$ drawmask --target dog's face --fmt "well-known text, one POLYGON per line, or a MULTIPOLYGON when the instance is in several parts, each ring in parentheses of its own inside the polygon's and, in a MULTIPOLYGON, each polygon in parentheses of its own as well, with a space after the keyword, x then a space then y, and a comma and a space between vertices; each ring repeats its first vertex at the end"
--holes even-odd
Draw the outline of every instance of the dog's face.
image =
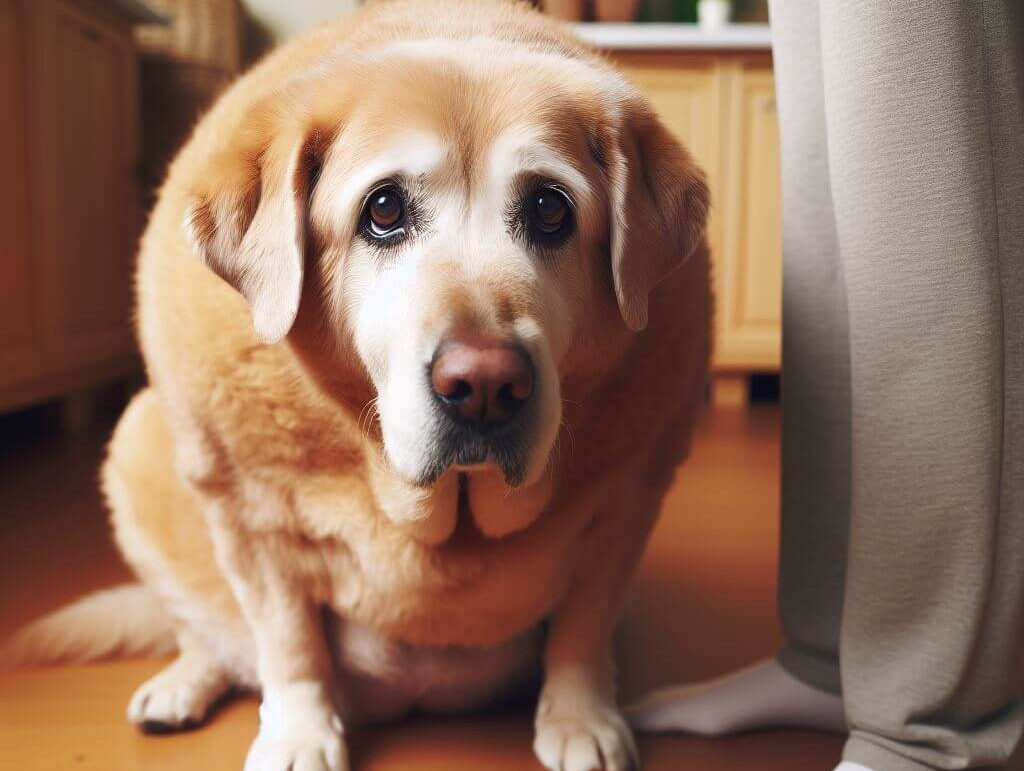
POLYGON ((315 315, 321 336, 340 362, 356 358, 376 391, 384 453, 393 472, 412 485, 430 486, 449 470, 499 473, 508 487, 529 486, 544 475, 561 421, 561 379, 574 348, 595 344, 594 337, 644 328, 649 290, 687 257, 701 237, 707 206, 707 189, 685 152, 666 132, 634 89, 603 66, 486 42, 447 45, 449 54, 428 41, 382 45, 295 81, 290 92, 263 99, 211 167, 211 184, 191 201, 187 226, 206 263, 247 297, 258 336, 271 343, 284 337, 300 312, 315 315))

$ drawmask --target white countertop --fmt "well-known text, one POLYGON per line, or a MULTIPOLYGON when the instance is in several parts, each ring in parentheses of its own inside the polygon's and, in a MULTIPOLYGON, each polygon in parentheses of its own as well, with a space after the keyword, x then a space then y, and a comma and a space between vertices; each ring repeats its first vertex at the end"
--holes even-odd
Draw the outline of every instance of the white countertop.
POLYGON ((599 23, 581 22, 570 25, 583 39, 600 48, 612 50, 771 50, 770 30, 767 24, 750 23, 730 24, 715 30, 706 30, 695 24, 679 23, 599 23))

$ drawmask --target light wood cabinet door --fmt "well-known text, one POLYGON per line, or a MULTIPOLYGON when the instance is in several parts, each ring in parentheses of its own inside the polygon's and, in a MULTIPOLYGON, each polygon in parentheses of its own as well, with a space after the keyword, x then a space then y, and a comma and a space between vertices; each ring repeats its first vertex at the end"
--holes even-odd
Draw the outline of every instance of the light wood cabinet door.
POLYGON ((719 257, 716 367, 724 369, 777 371, 781 362, 781 315, 782 259, 780 161, 777 114, 771 61, 766 58, 737 58, 728 63, 728 117, 723 162, 725 173, 722 232, 722 249, 719 257))
POLYGON ((5 179, 0 186, 0 385, 6 385, 40 368, 40 352, 36 337, 33 309, 35 305, 29 230, 29 184, 26 160, 26 52, 24 43, 27 24, 22 3, 11 0, 0 0, 0 163, 5 179))

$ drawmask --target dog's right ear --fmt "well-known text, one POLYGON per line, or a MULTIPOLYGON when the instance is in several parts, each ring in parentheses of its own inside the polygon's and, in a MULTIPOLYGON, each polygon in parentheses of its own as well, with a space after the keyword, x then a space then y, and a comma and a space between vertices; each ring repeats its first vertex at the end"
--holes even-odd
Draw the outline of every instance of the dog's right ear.
POLYGON ((632 331, 645 329, 648 316, 648 297, 652 289, 691 256, 704 238, 709 205, 709 190, 705 176, 684 147, 675 139, 640 95, 635 93, 618 104, 616 111, 620 117, 609 157, 611 225, 611 263, 615 292, 623 320, 632 331))
POLYGON ((212 157, 206 179, 191 193, 185 219, 186 233, 198 254, 210 269, 233 286, 248 302, 256 335, 265 343, 276 343, 288 333, 297 315, 303 280, 306 211, 312 174, 307 133, 286 119, 249 123, 240 129, 238 138, 212 157))

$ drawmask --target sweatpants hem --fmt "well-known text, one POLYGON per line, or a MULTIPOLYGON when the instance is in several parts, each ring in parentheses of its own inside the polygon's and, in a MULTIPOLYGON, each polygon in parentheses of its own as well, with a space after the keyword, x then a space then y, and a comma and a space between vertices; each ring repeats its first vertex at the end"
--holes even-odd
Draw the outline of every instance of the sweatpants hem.
MULTIPOLYGON (((863 765, 875 771, 937 771, 934 767, 919 763, 871 741, 862 734, 854 733, 848 740, 844 748, 843 760, 863 765)), ((1003 766, 972 766, 970 771, 1012 771, 1018 767, 1009 765, 1003 766)), ((1010 760, 1011 765, 1016 761, 1010 760)))
POLYGON ((936 771, 933 767, 919 763, 871 741, 855 734, 850 736, 844 748, 843 760, 860 764, 876 771, 936 771))
POLYGON ((813 688, 836 695, 841 695, 841 682, 840 669, 837 661, 831 661, 819 656, 813 655, 791 644, 785 644, 776 655, 776 660, 783 669, 792 676, 813 688))

